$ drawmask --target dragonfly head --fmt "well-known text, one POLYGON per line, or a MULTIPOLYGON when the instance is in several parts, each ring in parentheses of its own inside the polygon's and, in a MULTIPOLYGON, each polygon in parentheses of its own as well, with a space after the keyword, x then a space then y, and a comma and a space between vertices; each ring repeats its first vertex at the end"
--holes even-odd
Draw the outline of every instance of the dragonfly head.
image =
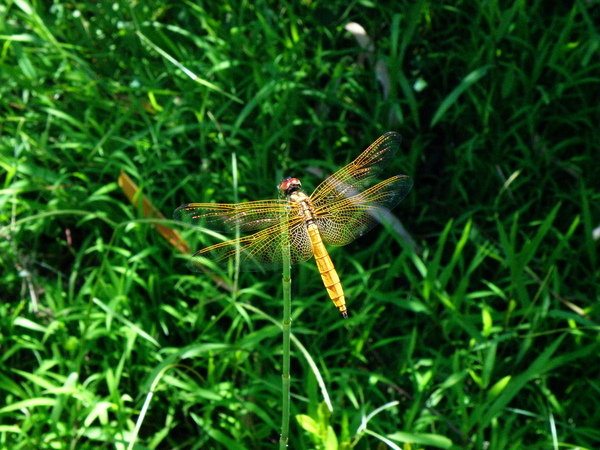
POLYGON ((301 191, 302 187, 300 180, 293 178, 290 177, 283 179, 279 187, 280 193, 283 197, 289 197, 292 193, 296 192, 301 191))

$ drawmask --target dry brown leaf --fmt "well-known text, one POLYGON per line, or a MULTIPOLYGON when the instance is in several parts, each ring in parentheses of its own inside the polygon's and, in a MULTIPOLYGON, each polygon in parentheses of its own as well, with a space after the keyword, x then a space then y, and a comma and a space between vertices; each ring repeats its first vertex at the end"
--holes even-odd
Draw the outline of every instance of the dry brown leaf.
MULTIPOLYGON (((144 218, 165 220, 165 216, 156 208, 154 207, 146 196, 139 193, 139 188, 122 169, 117 182, 129 200, 136 208, 140 209, 144 218)), ((187 254, 191 253, 187 244, 180 234, 175 230, 159 222, 153 222, 153 225, 162 236, 174 247, 182 253, 187 254)))

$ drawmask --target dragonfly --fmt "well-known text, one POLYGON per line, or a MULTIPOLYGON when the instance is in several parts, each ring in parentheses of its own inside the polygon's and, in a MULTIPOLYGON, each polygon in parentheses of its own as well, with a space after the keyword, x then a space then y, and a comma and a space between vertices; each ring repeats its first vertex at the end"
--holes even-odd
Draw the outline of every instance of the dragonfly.
POLYGON ((244 202, 235 204, 215 203, 191 203, 180 206, 174 211, 174 219, 188 224, 229 233, 254 233, 219 243, 200 250, 193 255, 188 263, 190 269, 197 272, 203 267, 203 258, 207 258, 224 268, 238 261, 239 271, 260 271, 281 268, 287 259, 283 252, 289 252, 289 263, 294 264, 302 263, 314 257, 323 282, 329 296, 344 318, 348 317, 346 302, 340 279, 324 244, 343 247, 371 230, 393 208, 403 200, 414 183, 408 175, 397 175, 375 184, 376 179, 387 165, 393 160, 400 147, 401 137, 397 132, 387 132, 374 142, 352 162, 328 177, 309 196, 304 192, 299 179, 290 177, 283 179, 279 185, 280 199, 244 202))

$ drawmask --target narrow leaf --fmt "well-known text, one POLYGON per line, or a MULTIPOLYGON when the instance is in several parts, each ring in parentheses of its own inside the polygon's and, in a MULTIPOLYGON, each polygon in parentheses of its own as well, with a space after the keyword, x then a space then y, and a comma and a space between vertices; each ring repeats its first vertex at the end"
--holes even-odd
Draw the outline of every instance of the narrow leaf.
POLYGON ((463 92, 464 92, 485 75, 492 66, 493 65, 486 65, 475 70, 468 74, 460 83, 442 102, 435 113, 431 122, 430 128, 433 128, 437 123, 457 100, 463 92))

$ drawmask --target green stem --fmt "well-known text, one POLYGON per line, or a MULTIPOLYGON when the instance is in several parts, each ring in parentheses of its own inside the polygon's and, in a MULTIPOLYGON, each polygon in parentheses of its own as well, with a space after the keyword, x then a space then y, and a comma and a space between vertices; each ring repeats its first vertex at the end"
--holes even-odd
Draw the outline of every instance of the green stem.
POLYGON ((289 240, 287 236, 288 229, 284 229, 284 233, 286 233, 284 240, 288 244, 283 246, 283 275, 282 279, 283 287, 283 321, 282 325, 283 339, 282 383, 282 423, 280 441, 280 449, 286 449, 288 444, 289 423, 290 415, 290 346, 291 324, 291 276, 289 240))
MULTIPOLYGON (((235 266, 233 276, 233 291, 232 289, 233 297, 232 295, 233 301, 236 301, 238 296, 238 292, 240 269, 240 246, 236 244, 236 251, 235 266)), ((239 202, 238 189, 237 156, 236 158, 236 153, 232 153, 232 163, 233 185, 233 195, 234 203, 236 204, 239 202)), ((240 230, 238 225, 235 230, 235 236, 236 242, 240 237, 240 230)))

